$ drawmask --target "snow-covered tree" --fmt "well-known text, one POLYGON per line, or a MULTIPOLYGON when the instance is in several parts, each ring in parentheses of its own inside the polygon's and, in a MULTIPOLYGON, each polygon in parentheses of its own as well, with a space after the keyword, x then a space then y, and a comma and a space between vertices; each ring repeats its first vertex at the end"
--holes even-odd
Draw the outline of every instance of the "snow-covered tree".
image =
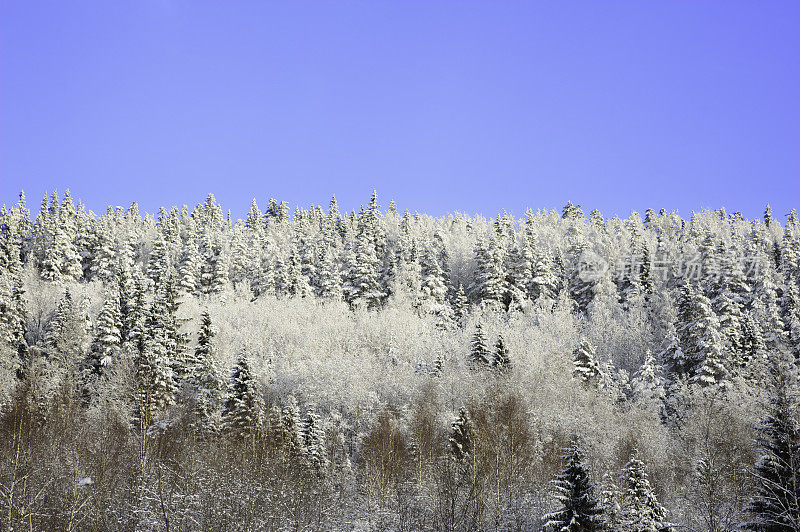
POLYGON ((246 437, 256 434, 261 428, 264 407, 263 400, 258 384, 252 373, 247 357, 244 353, 239 353, 236 365, 230 378, 227 395, 224 407, 223 420, 227 431, 237 437, 246 437))
POLYGON ((573 358, 573 375, 587 385, 593 387, 598 387, 603 373, 599 363, 596 359, 596 347, 592 345, 585 338, 577 345, 572 354, 573 358))
POLYGON ((470 362, 473 367, 487 366, 492 364, 493 360, 492 355, 487 346, 486 338, 483 332, 481 324, 477 322, 471 343, 470 358, 470 362))
POLYGON ((594 493, 594 485, 591 481, 588 468, 584 463, 584 453, 577 441, 573 440, 572 444, 565 450, 563 470, 555 477, 553 483, 559 507, 543 517, 545 530, 551 530, 561 532, 583 532, 600 531, 604 529, 603 514, 603 509, 594 493))
POLYGON ((668 527, 665 508, 659 503, 646 474, 644 463, 638 459, 635 449, 624 469, 625 490, 622 507, 619 518, 618 530, 629 532, 658 532, 664 530, 668 527))
POLYGON ((757 442, 763 453, 756 464, 753 472, 755 485, 755 492, 746 509, 751 518, 745 525, 746 529, 760 531, 793 531, 800 530, 800 428, 796 416, 799 406, 792 393, 792 386, 796 386, 797 379, 796 374, 790 363, 778 361, 774 368, 775 380, 773 395, 767 415, 758 428, 760 435, 757 442))

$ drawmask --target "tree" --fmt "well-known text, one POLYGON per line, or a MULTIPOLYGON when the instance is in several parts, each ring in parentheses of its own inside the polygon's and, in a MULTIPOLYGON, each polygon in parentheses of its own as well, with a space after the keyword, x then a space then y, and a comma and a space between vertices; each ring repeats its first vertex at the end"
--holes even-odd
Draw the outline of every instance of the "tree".
POLYGON ((634 450, 629 461, 624 468, 624 477, 626 488, 624 495, 624 500, 619 518, 620 524, 618 529, 627 532, 657 532, 663 530, 667 527, 666 519, 666 510, 658 501, 648 479, 643 462, 636 457, 636 450, 634 450))
POLYGON ((573 375, 578 378, 585 384, 592 387, 598 387, 601 379, 602 373, 600 366, 595 357, 596 348, 584 339, 578 345, 573 352, 573 367, 574 365, 573 375))
POLYGON ((800 430, 796 416, 798 409, 798 402, 792 396, 791 383, 797 381, 796 375, 792 375, 790 363, 778 362, 773 370, 775 382, 769 410, 767 415, 758 428, 760 435, 757 442, 763 453, 754 467, 755 492, 746 509, 753 519, 744 525, 747 530, 787 532, 800 530, 800 430))
POLYGON ((251 371, 247 357, 244 353, 240 353, 235 367, 231 376, 224 408, 223 421, 228 432, 238 438, 253 436, 260 430, 263 416, 263 400, 256 381, 251 371))
POLYGON ((507 284, 504 266, 505 251, 499 238, 491 238, 486 247, 479 243, 475 252, 478 266, 472 290, 478 300, 485 306, 489 308, 500 308, 506 294, 507 284))
POLYGON ((512 366, 510 355, 507 347, 501 334, 499 335, 495 347, 493 366, 500 371, 503 372, 510 370, 512 366))
POLYGON ((470 361, 473 367, 474 367, 491 365, 492 361, 491 355, 486 344, 486 339, 480 323, 477 323, 475 331, 471 342, 470 361))
POLYGON ((215 334, 213 330, 210 316, 207 310, 202 313, 197 345, 191 357, 187 357, 186 383, 190 386, 194 394, 195 406, 195 414, 197 419, 198 427, 212 432, 216 430, 216 422, 215 418, 219 405, 223 384, 215 363, 215 346, 213 340, 215 334))
POLYGON ((122 342, 121 331, 122 324, 121 319, 119 298, 117 292, 112 292, 106 296, 103 307, 97 320, 94 348, 88 362, 88 370, 95 375, 100 375, 105 367, 109 365, 119 357, 122 342))
POLYGON ((315 471, 320 471, 324 469, 328 462, 325 446, 325 433, 324 429, 318 420, 315 412, 313 408, 309 408, 306 414, 302 430, 302 434, 305 454, 307 462, 310 468, 315 471))
POLYGON ((451 426, 451 434, 449 439, 450 449, 453 456, 458 460, 464 460, 472 453, 474 434, 474 429, 471 419, 467 410, 461 407, 458 417, 453 422, 451 426))
POLYGON ((558 509, 543 516, 545 522, 544 529, 562 532, 586 532, 603 530, 603 511, 599 501, 594 496, 594 485, 590 480, 588 468, 583 464, 584 453, 575 438, 570 446, 565 449, 564 466, 560 474, 556 475, 553 483, 555 490, 555 495, 559 505, 558 509))
POLYGON ((347 302, 354 308, 360 307, 375 308, 379 306, 384 295, 379 283, 379 262, 375 245, 368 230, 364 228, 359 234, 352 246, 347 260, 344 287, 344 292, 347 302))

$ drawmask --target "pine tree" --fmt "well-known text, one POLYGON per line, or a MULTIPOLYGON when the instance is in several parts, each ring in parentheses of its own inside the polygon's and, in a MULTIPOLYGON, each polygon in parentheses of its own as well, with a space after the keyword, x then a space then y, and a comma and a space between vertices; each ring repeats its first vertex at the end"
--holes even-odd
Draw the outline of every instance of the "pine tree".
POLYGON ((144 349, 136 359, 136 376, 138 401, 136 416, 139 422, 139 427, 143 430, 147 429, 166 408, 174 404, 177 387, 170 362, 169 342, 165 330, 159 329, 146 341, 144 349))
POLYGON ((117 274, 119 261, 118 254, 109 217, 103 215, 100 219, 97 225, 96 236, 96 242, 90 267, 90 271, 92 279, 98 279, 106 283, 112 282, 117 274))
POLYGON ((335 252, 333 248, 329 246, 322 251, 322 260, 317 270, 317 278, 318 294, 320 298, 335 301, 340 301, 343 295, 341 277, 338 267, 335 260, 335 252))
POLYGON ((558 278, 553 270, 553 258, 547 250, 542 250, 537 255, 536 262, 533 268, 532 289, 531 297, 535 300, 539 299, 552 300, 556 299, 558 288, 558 278))
POLYGON ((603 510, 605 525, 605 529, 611 531, 617 530, 619 526, 619 520, 621 512, 621 503, 622 495, 610 472, 605 472, 600 483, 601 493, 601 506, 603 510))
POLYGON ((774 392, 767 416, 758 427, 760 434, 757 442, 763 453, 754 467, 755 493, 745 510, 753 517, 743 528, 759 531, 787 532, 800 530, 800 429, 796 417, 799 406, 790 393, 790 383, 798 381, 796 375, 792 375, 791 362, 778 361, 773 371, 775 380, 774 392))
POLYGON ((369 231, 365 227, 357 237, 352 249, 348 256, 347 271, 345 276, 344 291, 347 302, 354 308, 360 307, 375 308, 379 306, 382 300, 384 293, 379 283, 379 263, 374 242, 369 231))
POLYGON ((543 516, 545 522, 544 529, 562 532, 587 532, 604 530, 603 511, 599 501, 594 496, 594 485, 590 481, 588 468, 583 464, 584 453, 575 439, 565 451, 564 459, 564 467, 561 472, 555 476, 554 485, 556 498, 559 504, 558 509, 543 516))
POLYGON ((179 268, 179 285, 182 290, 189 294, 193 294, 197 293, 200 285, 199 281, 200 269, 201 265, 199 252, 196 243, 192 237, 184 242, 179 268))
POLYGON ((636 450, 634 450, 630 459, 624 469, 624 477, 626 488, 624 495, 624 500, 620 514, 618 530, 628 532, 658 532, 663 530, 669 525, 665 522, 666 510, 658 501, 646 474, 644 465, 636 456, 636 450))
POLYGON ((229 433, 240 438, 255 435, 260 429, 263 416, 263 399, 261 395, 255 378, 252 374, 249 363, 245 354, 240 352, 235 367, 231 377, 224 409, 224 420, 225 426, 229 433))
POLYGON ((679 305, 678 318, 680 322, 678 332, 681 348, 686 357, 686 368, 678 368, 686 371, 693 382, 703 385, 725 385, 729 373, 727 367, 729 357, 726 351, 722 336, 719 329, 719 322, 707 297, 687 284, 684 288, 679 305))
POLYGON ((147 267, 147 276, 152 281, 155 291, 159 290, 169 271, 170 265, 170 260, 168 246, 160 232, 154 243, 152 251, 150 255, 147 267))
POLYGON ((645 357, 645 361, 636 373, 631 383, 632 393, 638 398, 650 401, 662 399, 665 393, 664 386, 664 380, 661 375, 661 368, 656 362, 655 358, 648 349, 645 357))

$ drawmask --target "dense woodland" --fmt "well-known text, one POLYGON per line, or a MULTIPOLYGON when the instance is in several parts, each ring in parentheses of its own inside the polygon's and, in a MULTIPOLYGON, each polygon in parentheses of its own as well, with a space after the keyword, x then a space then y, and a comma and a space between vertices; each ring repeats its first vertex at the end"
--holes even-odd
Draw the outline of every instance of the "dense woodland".
POLYGON ((376 194, 357 212, 341 213, 336 203, 291 211, 285 202, 270 200, 263 213, 255 199, 245 220, 233 220, 210 194, 204 204, 143 215, 135 204, 97 215, 54 191, 33 218, 23 198, 0 211, 0 524, 1 530, 625 530, 800 530, 800 436, 797 395, 800 348, 800 231, 796 211, 751 221, 723 209, 682 216, 663 210, 610 218, 568 202, 562 211, 527 211, 522 219, 503 213, 492 219, 458 213, 438 218, 380 207, 376 194))

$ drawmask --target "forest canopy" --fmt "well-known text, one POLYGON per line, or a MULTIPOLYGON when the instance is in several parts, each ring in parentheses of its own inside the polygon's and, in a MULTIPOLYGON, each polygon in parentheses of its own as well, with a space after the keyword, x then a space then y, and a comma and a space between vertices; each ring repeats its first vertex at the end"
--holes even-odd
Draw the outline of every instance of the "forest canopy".
POLYGON ((800 529, 800 437, 797 396, 800 353, 800 224, 795 210, 775 218, 768 205, 761 220, 721 209, 692 213, 689 219, 663 209, 610 218, 568 202, 561 212, 529 209, 521 219, 504 212, 492 219, 456 213, 438 218, 379 205, 375 192, 361 210, 341 213, 334 197, 327 207, 295 208, 271 198, 262 212, 255 198, 245 219, 233 220, 211 194, 204 203, 142 214, 136 203, 96 215, 66 193, 46 195, 33 219, 23 196, 0 214, 0 528, 111 530, 385 530, 665 530, 800 529))

